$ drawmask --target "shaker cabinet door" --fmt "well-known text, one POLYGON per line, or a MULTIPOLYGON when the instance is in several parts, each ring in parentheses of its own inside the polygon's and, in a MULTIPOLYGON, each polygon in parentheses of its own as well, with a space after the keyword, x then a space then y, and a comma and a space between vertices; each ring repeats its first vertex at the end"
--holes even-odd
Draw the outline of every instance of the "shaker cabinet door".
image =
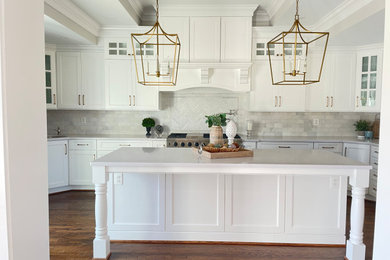
POLYGON ((68 141, 49 141, 48 144, 48 182, 49 188, 54 188, 67 186, 69 181, 68 180, 68 141))
POLYGON ((69 151, 69 167, 70 185, 92 185, 92 168, 90 164, 96 157, 96 151, 74 150, 69 151))
POLYGON ((220 32, 220 17, 190 17, 190 62, 220 62, 220 41, 221 37, 220 32))
POLYGON ((105 60, 105 75, 106 103, 106 108, 110 109, 131 110, 132 108, 133 97, 131 92, 132 88, 132 81, 135 79, 132 79, 131 66, 131 60, 105 60))
POLYGON ((81 62, 82 84, 82 99, 83 109, 104 109, 104 53, 81 53, 81 62))

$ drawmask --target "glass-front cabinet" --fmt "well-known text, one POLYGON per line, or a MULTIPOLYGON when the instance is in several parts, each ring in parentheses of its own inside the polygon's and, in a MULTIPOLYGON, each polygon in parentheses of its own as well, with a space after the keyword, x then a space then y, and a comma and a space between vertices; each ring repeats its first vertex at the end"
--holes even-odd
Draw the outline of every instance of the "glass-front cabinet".
POLYGON ((357 58, 357 83, 355 95, 355 109, 359 111, 367 111, 380 112, 381 81, 382 63, 382 51, 377 51, 364 52, 358 53, 357 58))
POLYGON ((47 109, 56 109, 57 107, 57 103, 56 82, 56 75, 55 56, 55 52, 53 51, 45 51, 45 81, 46 99, 46 103, 47 109))

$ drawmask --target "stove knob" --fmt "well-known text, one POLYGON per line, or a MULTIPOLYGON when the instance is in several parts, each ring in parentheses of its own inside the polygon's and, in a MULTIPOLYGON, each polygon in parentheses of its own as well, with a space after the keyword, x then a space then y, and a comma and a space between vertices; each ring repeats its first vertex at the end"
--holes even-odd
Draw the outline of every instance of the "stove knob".
POLYGON ((199 145, 199 143, 197 142, 195 142, 195 147, 198 147, 199 145))
POLYGON ((181 142, 181 147, 185 147, 185 143, 183 142, 181 142))
POLYGON ((175 142, 173 143, 174 147, 177 147, 179 145, 177 144, 179 143, 175 142))
POLYGON ((188 147, 191 147, 192 145, 191 141, 190 143, 189 141, 187 144, 188 147))

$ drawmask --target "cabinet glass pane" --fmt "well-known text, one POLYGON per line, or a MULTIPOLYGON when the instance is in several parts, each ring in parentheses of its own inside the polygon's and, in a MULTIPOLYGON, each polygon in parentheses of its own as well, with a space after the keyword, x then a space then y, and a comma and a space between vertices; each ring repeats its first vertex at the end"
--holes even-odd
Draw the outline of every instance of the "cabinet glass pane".
POLYGON ((256 46, 256 48, 265 48, 265 43, 257 43, 256 46))
POLYGON ((369 57, 363 57, 362 60, 362 72, 368 72, 368 69, 369 57))
POLYGON ((370 76, 370 89, 376 89, 376 81, 377 77, 375 76, 378 74, 374 73, 371 73, 370 76))
POLYGON ((154 51, 152 50, 146 50, 146 52, 145 52, 147 56, 153 56, 154 51))
POLYGON ((267 51, 267 55, 270 54, 271 55, 275 55, 275 51, 273 50, 269 50, 271 51, 267 51))
POLYGON ((268 45, 270 49, 271 49, 275 48, 275 44, 270 44, 268 45))
POLYGON ((367 91, 361 91, 361 104, 362 106, 366 106, 367 104, 367 91))
POLYGON ((374 90, 372 91, 370 91, 369 94, 368 106, 375 106, 376 102, 376 91, 374 90))
POLYGON ((51 62, 50 55, 45 55, 45 70, 51 70, 51 62))
POLYGON ((368 74, 364 74, 362 75, 361 84, 361 89, 367 89, 368 83, 368 74))
POLYGON ((370 71, 377 71, 377 56, 371 56, 371 62, 370 71))
POLYGON ((46 75, 46 87, 51 87, 51 72, 47 72, 45 73, 46 75))
POLYGON ((46 89, 46 102, 47 104, 51 104, 52 102, 52 96, 51 91, 53 90, 49 89, 46 89))
POLYGON ((117 47, 117 43, 115 42, 110 42, 109 44, 109 48, 116 48, 117 47))
POLYGON ((287 50, 286 48, 285 53, 285 55, 292 55, 292 50, 287 50))
POLYGON ((265 54, 264 50, 257 50, 256 53, 256 55, 261 56, 263 56, 265 54))
POLYGON ((109 50, 109 55, 117 55, 117 50, 109 50))
POLYGON ((127 48, 127 44, 125 43, 119 43, 119 48, 127 48))
POLYGON ((119 55, 127 55, 127 50, 119 50, 119 55))

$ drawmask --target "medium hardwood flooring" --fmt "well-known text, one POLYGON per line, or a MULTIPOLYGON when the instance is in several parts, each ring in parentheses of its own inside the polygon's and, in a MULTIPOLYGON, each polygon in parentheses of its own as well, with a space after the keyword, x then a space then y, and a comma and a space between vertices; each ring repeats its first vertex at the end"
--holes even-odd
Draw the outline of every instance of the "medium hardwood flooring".
MULTIPOLYGON (((241 260, 264 260, 268 259, 277 260, 323 260, 327 259, 342 260, 345 254, 345 248, 309 247, 272 246, 196 244, 173 244, 111 243, 111 260, 241 260)), ((65 260, 92 259, 92 243, 94 236, 94 192, 87 192, 74 191, 58 194, 50 195, 49 201, 50 217, 50 255, 52 260, 65 260)), ((364 230, 365 236, 364 242, 367 247, 366 259, 372 259, 372 248, 375 213, 375 202, 366 201, 366 209, 365 226, 364 230)), ((347 222, 347 231, 349 228, 349 216, 347 222)), ((348 210, 350 207, 350 199, 348 199, 348 210)))

